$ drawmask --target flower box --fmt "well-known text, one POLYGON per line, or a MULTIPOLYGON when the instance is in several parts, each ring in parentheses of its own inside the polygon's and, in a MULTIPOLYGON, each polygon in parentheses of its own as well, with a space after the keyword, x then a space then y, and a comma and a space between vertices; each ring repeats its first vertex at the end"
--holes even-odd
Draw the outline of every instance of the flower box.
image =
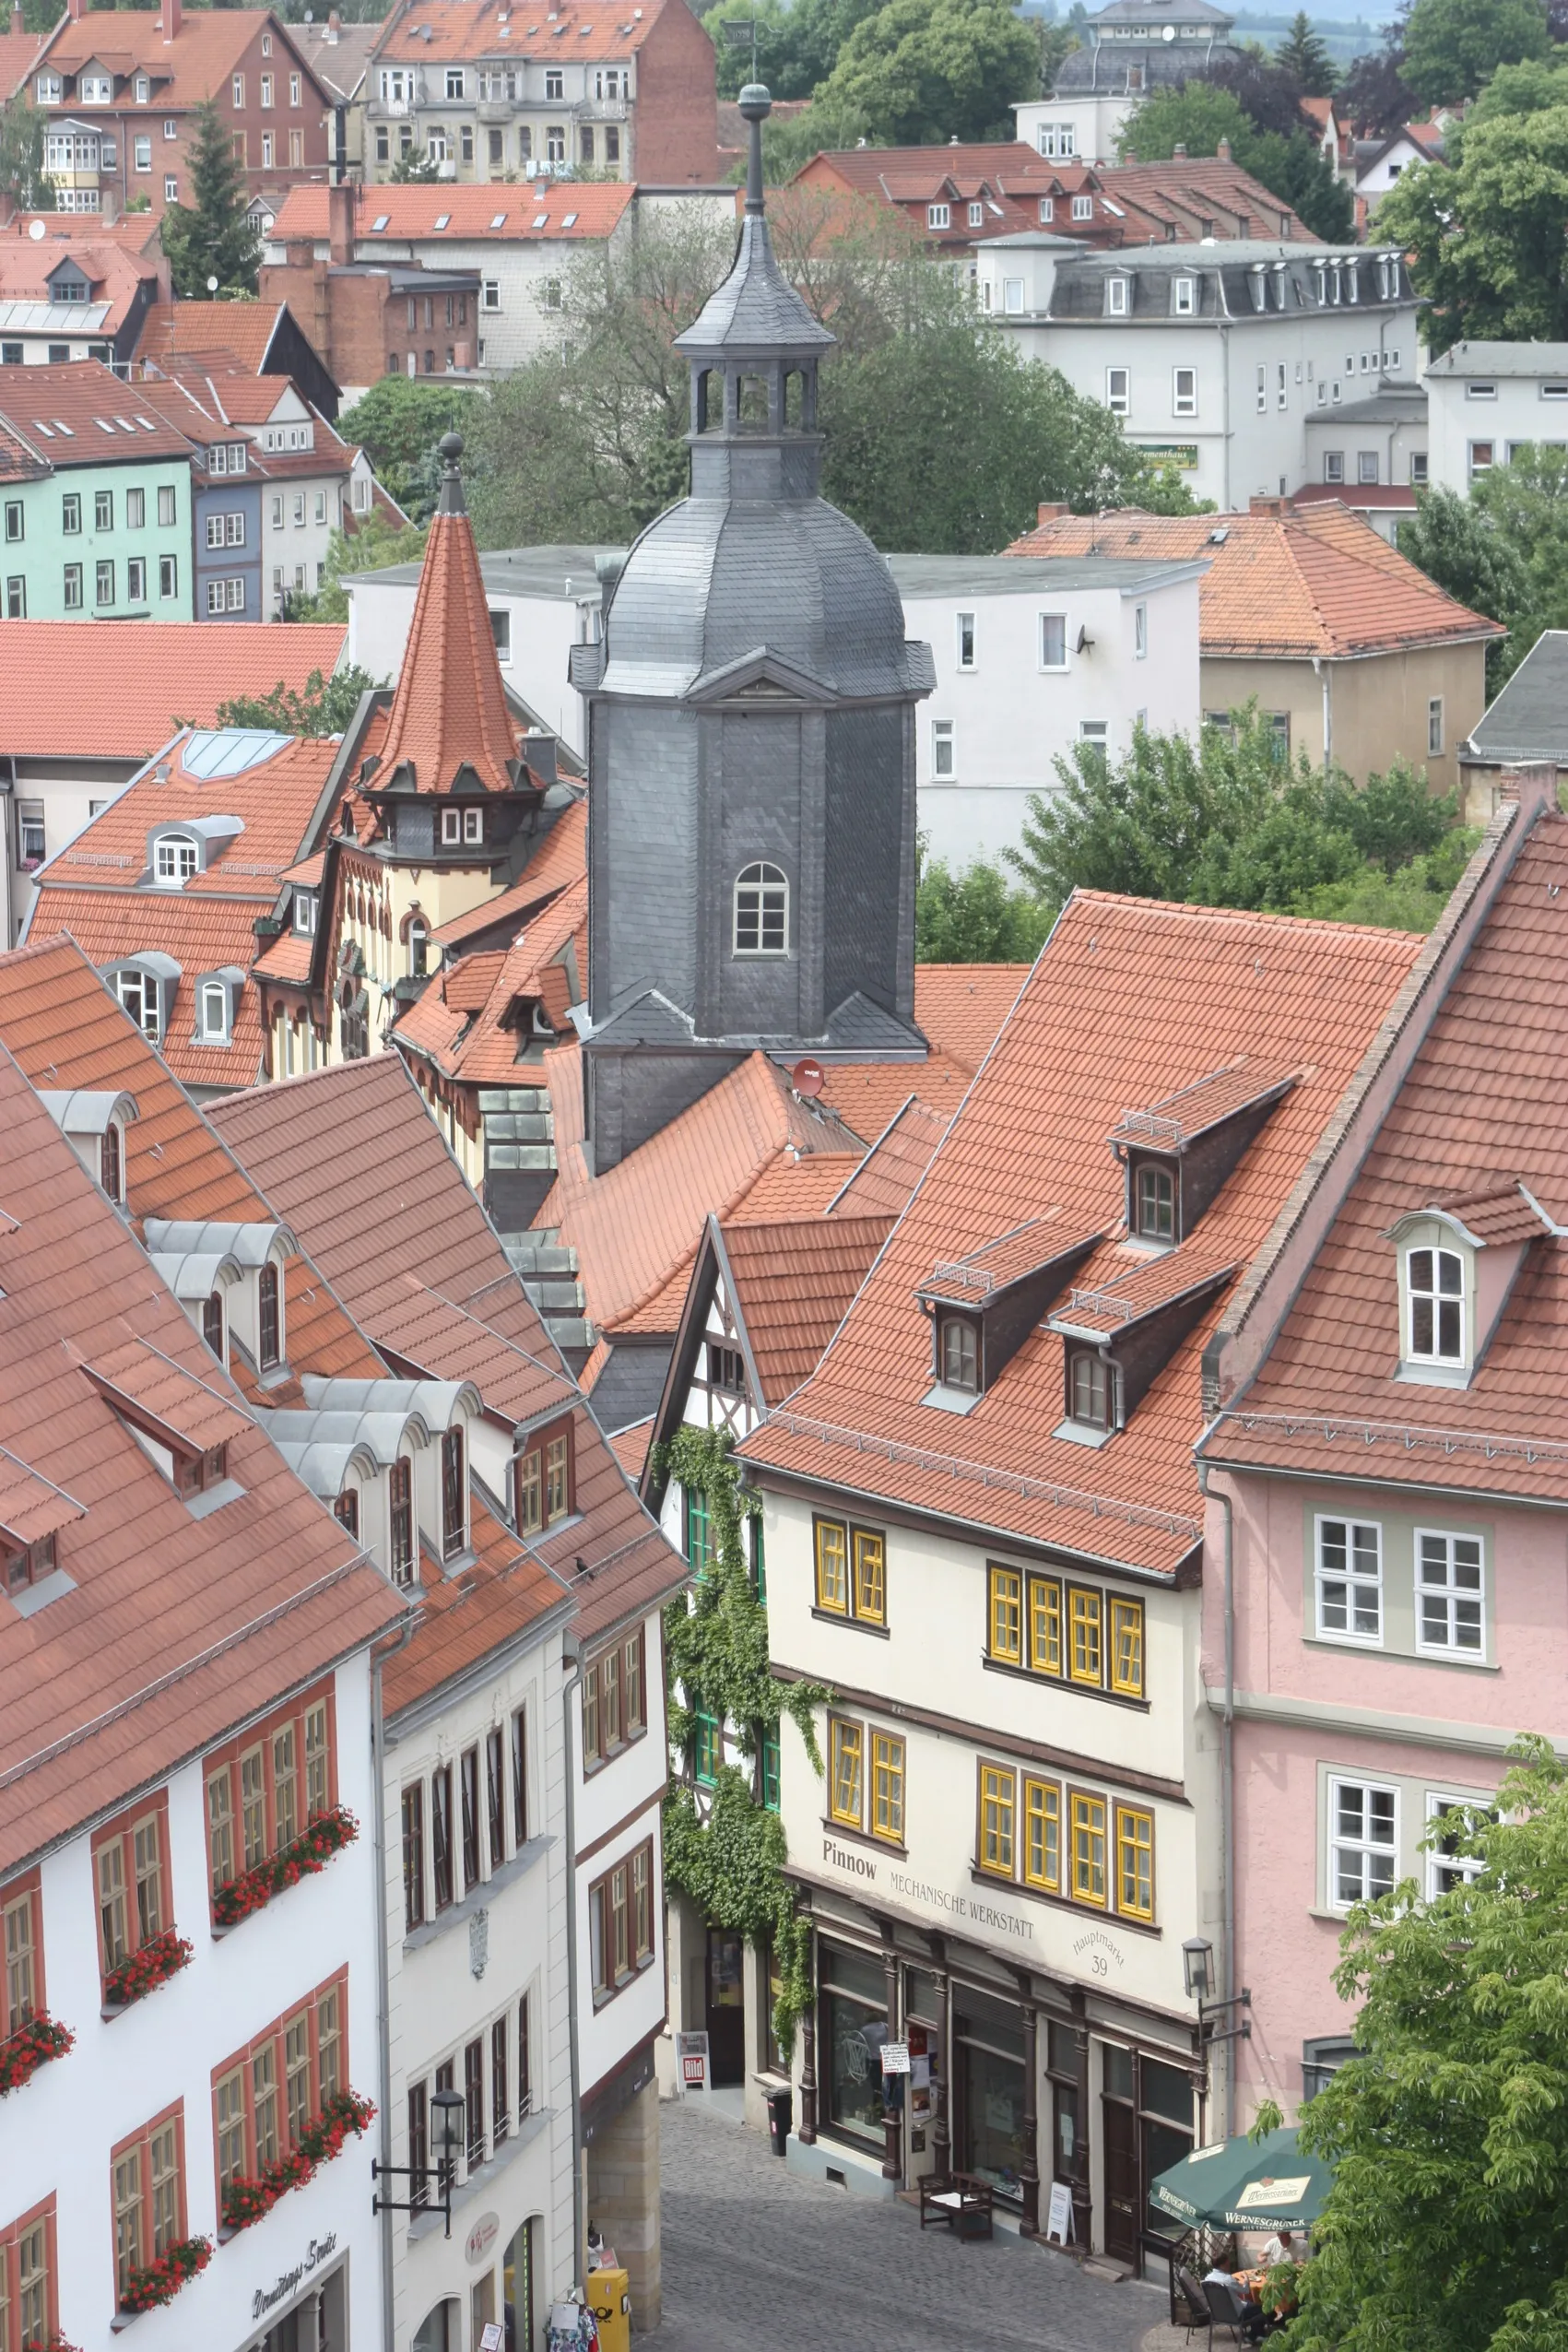
POLYGON ((360 1827, 353 1814, 341 1805, 312 1821, 304 1831, 285 1848, 216 1891, 213 1899, 214 1920, 221 1927, 231 1927, 265 1906, 276 1895, 323 1870, 333 1856, 357 1838, 360 1827))
POLYGON ((203 2236, 179 2240, 150 2263, 130 2273, 119 2300, 121 2311, 137 2314, 171 2302, 185 2284, 205 2269, 214 2254, 212 2241, 203 2236))
POLYGON ((108 1972, 104 1985, 105 2006, 114 2012, 133 2004, 189 1964, 195 1953, 192 1943, 169 1928, 108 1972))
POLYGON ((371 2102, 350 2090, 330 2097, 312 2123, 301 2134, 296 2149, 265 2168, 258 2177, 232 2180, 223 2195, 221 2216, 225 2229, 237 2232, 262 2219, 287 2192, 310 2181, 321 2166, 340 2155, 349 2133, 362 2136, 377 2112, 371 2102))
POLYGON ((0 2043, 0 2096, 23 2086, 45 2063, 71 2051, 76 2038, 72 2030, 40 2011, 0 2043))

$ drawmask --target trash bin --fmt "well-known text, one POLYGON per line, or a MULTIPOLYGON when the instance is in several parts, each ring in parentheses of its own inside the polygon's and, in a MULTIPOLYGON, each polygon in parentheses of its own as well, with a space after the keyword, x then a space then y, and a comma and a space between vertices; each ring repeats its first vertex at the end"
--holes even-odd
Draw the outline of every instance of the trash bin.
POLYGON ((793 2096, 791 2088, 787 2086, 769 2093, 767 2097, 771 2145, 773 2154, 781 2158, 785 2156, 786 2143, 792 2127, 793 2096))
POLYGON ((631 2352, 631 2310, 628 2272, 620 2267, 600 2269, 589 2274, 586 2282, 588 2302, 597 2320, 599 2352, 631 2352))

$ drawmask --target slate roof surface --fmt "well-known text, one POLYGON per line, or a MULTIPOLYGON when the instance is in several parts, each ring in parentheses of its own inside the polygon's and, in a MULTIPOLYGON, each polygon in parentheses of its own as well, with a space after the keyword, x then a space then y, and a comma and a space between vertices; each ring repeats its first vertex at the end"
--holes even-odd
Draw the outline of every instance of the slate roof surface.
POLYGON ((1460 341, 1428 361, 1427 373, 1453 377, 1559 377, 1568 382, 1568 343, 1558 341, 1526 342, 1480 339, 1460 341))
POLYGON ((766 1404, 772 1409, 810 1375, 843 1318, 895 1221, 891 1216, 819 1217, 778 1223, 725 1222, 720 1228, 725 1259, 766 1404))
POLYGON ((278 684, 301 691, 312 670, 330 678, 341 655, 347 632, 341 624, 225 623, 219 661, 209 623, 108 621, 92 624, 90 661, 84 661, 81 622, 69 621, 0 621, 0 737, 14 756, 146 760, 171 740, 183 722, 208 728, 216 723, 218 703, 240 696, 266 695, 278 684))
MULTIPOLYGON (((354 233, 356 260, 372 262, 378 242, 384 239, 389 248, 407 242, 594 242, 610 236, 637 194, 632 183, 537 182, 521 187, 494 183, 468 186, 451 183, 379 185, 357 190, 354 233), (447 227, 435 226, 445 216, 447 227)), ((329 237, 328 190, 324 185, 301 183, 289 189, 267 241, 277 245, 292 240, 324 242, 329 237)))
POLYGON ((242 1717, 367 1644, 403 1615, 404 1605, 253 1424, 242 1416, 229 1441, 229 1471, 240 1494, 197 1519, 82 1369, 82 1355, 150 1349, 237 1409, 240 1396, 148 1265, 136 1236, 91 1182, 8 1053, 0 1049, 0 1119, 7 1139, 6 1204, 11 1222, 0 1234, 0 1446, 86 1507, 56 1538, 58 1564, 73 1586, 26 1618, 0 1598, 0 1863, 5 1873, 220 1738, 242 1717))
POLYGON ((1335 1476, 1353 1464, 1354 1478, 1558 1501, 1568 1499, 1568 1399, 1561 1375, 1562 1335, 1568 1328, 1568 1248, 1517 1203, 1518 1184, 1558 1226, 1568 1222, 1568 1133, 1542 1106, 1561 1104, 1568 1066, 1561 1015, 1568 975, 1568 818, 1551 811, 1539 819, 1460 968, 1259 1374, 1223 1418, 1204 1449, 1218 1459, 1335 1476), (1466 1202, 1500 1245, 1531 1243, 1485 1355, 1466 1389, 1399 1383, 1396 1250, 1389 1233, 1403 1214, 1443 1203, 1463 1215, 1466 1202))
POLYGON ((24 365, 0 366, 0 419, 35 456, 44 457, 55 469, 189 456, 190 443, 160 416, 134 386, 122 382, 102 361, 53 361, 44 368, 24 365))
POLYGON ((397 1054, 386 1053, 230 1098, 214 1107, 214 1121, 368 1333, 395 1363, 432 1377, 473 1379, 490 1411, 516 1424, 568 1411, 572 1414, 577 1515, 527 1548, 572 1589, 578 1629, 588 1638, 659 1602, 686 1580, 689 1570, 643 1509, 505 1256, 498 1237, 438 1132, 397 1054), (375 1217, 365 1215, 363 1170, 383 1171, 375 1217))
POLYGON ((1499 635, 1501 626, 1448 597, 1363 521, 1336 503, 1281 514, 1158 517, 1132 508, 1093 517, 1065 517, 1050 520, 1015 541, 1007 553, 1022 556, 1089 552, 1210 559, 1200 590, 1200 648, 1204 656, 1341 657, 1499 635))
POLYGON ((934 1264, 983 1248, 1036 1217, 1107 1234, 1073 1281, 1094 1289, 1149 1261, 1124 1244, 1124 1173, 1106 1139, 1127 1100, 1168 1095, 1228 1061, 1306 1065, 1191 1236, 1160 1263, 1244 1263, 1260 1247, 1423 944, 1403 934, 1076 892, 1069 901, 972 1091, 815 1376, 740 1451, 759 1464, 1168 1577, 1200 1541, 1199 1501, 1191 1448, 1201 1429, 1200 1356, 1219 1306, 1212 1301, 1138 1401, 1126 1427, 1095 1450, 1055 1435, 1064 1414, 1064 1341, 1037 1327, 989 1391, 961 1420, 922 1402, 931 1384, 931 1337, 915 1293, 934 1264))
POLYGON ((1553 761, 1568 764, 1568 631, 1545 630, 1473 728, 1467 749, 1476 758, 1492 761, 1553 761))

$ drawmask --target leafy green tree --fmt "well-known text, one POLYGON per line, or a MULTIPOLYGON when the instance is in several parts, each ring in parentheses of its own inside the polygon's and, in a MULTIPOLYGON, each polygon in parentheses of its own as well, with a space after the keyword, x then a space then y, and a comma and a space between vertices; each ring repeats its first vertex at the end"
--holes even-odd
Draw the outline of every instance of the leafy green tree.
POLYGON ((1444 136, 1445 154, 1451 165, 1461 160, 1465 136, 1477 125, 1506 116, 1525 116, 1568 106, 1568 59, 1555 50, 1545 57, 1498 67, 1463 118, 1455 120, 1444 136))
POLYGON ((666 1702, 671 1747, 691 1755, 699 1708, 718 1720, 752 1770, 720 1765, 705 1825, 689 1779, 671 1789, 665 1813, 665 1873, 688 1893, 710 1921, 755 1939, 771 1938, 784 1987, 773 2015, 775 2035, 786 2051, 809 1994, 808 1923, 798 1917, 782 1868, 788 1852, 782 1824, 767 1804, 762 1771, 763 1747, 786 1714, 796 1727, 814 1769, 823 1769, 813 1714, 832 1696, 827 1685, 805 1681, 783 1683, 771 1673, 766 1605, 748 1552, 744 1527, 760 1521, 760 1496, 741 1486, 729 1432, 682 1427, 660 1452, 657 1470, 703 1499, 710 1542, 691 1594, 678 1596, 665 1611, 666 1702))
POLYGON ((1548 55, 1549 37, 1546 0, 1414 0, 1403 28, 1402 80, 1425 105, 1451 105, 1475 97, 1498 67, 1548 55))
POLYGON ((1398 550, 1446 592, 1469 609, 1503 623, 1511 632, 1510 638, 1488 645, 1487 689, 1494 693, 1530 647, 1518 642, 1524 632, 1519 624, 1530 600, 1530 580, 1525 552, 1517 541, 1498 532, 1489 507, 1444 489, 1419 493, 1416 516, 1398 525, 1398 550))
POLYGON ((31 104, 24 92, 18 91, 0 110, 0 186, 9 191, 18 207, 31 212, 55 209, 54 183, 44 171, 44 118, 31 104))
POLYGON ((1361 137, 1385 138, 1422 111, 1420 101, 1405 82, 1402 72, 1403 57, 1397 24, 1389 27, 1380 46, 1353 60, 1338 89, 1337 109, 1342 121, 1348 121, 1361 137))
POLYGON ((1401 245, 1411 254, 1414 283, 1429 303, 1422 331, 1438 352, 1460 339, 1559 340, 1568 337, 1568 289, 1562 261, 1568 227, 1568 105, 1479 122, 1466 129, 1459 162, 1451 170, 1436 162, 1406 171, 1378 203, 1378 237, 1401 245))
POLYGON ((855 26, 819 94, 825 102, 861 118, 870 139, 900 146, 1000 139, 1013 136, 1012 102, 1038 89, 1040 67, 1039 40, 1004 0, 885 0, 887 4, 855 26))
MULTIPOLYGON (((1057 908, 1076 886, 1199 904, 1291 913, 1338 913, 1340 904, 1425 905, 1448 866, 1411 871, 1420 857, 1452 859, 1453 803, 1426 798, 1423 779, 1398 767, 1358 790, 1334 772, 1326 775, 1301 754, 1293 765, 1281 761, 1270 726, 1250 705, 1226 728, 1205 726, 1197 746, 1183 735, 1159 736, 1137 728, 1131 751, 1114 763, 1087 745, 1056 764, 1061 790, 1032 798, 1021 848, 1006 851, 1006 859, 1044 905, 1057 908), (1404 877, 1406 885, 1391 897, 1387 885, 1404 877)), ((1372 910, 1350 919, 1385 920, 1372 910)))
POLYGON ((415 522, 428 522, 439 491, 438 442, 450 431, 464 431, 475 402, 470 389, 434 379, 411 378, 400 373, 379 378, 339 420, 347 437, 363 447, 380 481, 415 522))
POLYGON ((1010 884, 995 864, 978 859, 955 876, 944 860, 923 862, 916 894, 916 960, 922 963, 1032 963, 1049 928, 1050 911, 1027 891, 1010 884))
POLYGON ((395 162, 389 176, 391 182, 403 184, 434 184, 442 177, 440 160, 423 148, 411 148, 400 155, 395 162))
POLYGON ((1291 76, 1303 94, 1313 96, 1327 96, 1334 90, 1338 77, 1328 49, 1303 9, 1294 15, 1285 38, 1275 50, 1276 62, 1291 76))
POLYGON ((1285 2352, 1378 2352, 1420 2346, 1421 2352, 1558 2352, 1568 2338, 1568 1772, 1543 1738, 1520 1740, 1494 1808, 1462 1807, 1444 1819, 1444 1842, 1481 1865, 1474 1882, 1428 1898, 1413 1878, 1350 1915, 1335 1980, 1341 2000, 1357 2004, 1355 2056, 1301 2113, 1303 2144, 1335 2165, 1335 2179, 1300 2286, 1301 2311, 1280 2341, 1285 2352))
POLYGON ((759 23, 758 61, 760 75, 775 99, 793 100, 808 98, 830 75, 849 35, 863 19, 874 14, 881 0, 720 0, 701 11, 701 20, 714 41, 720 97, 734 97, 751 74, 751 45, 731 47, 722 29, 725 22, 749 23, 754 16, 759 23))
POLYGON ((243 172, 215 100, 209 98, 195 109, 195 137, 189 152, 193 207, 171 204, 164 214, 160 235, 178 296, 206 300, 213 278, 222 298, 255 294, 261 240, 246 213, 250 197, 243 172))
POLYGON ((1213 78, 1189 78, 1184 85, 1154 90, 1129 117, 1119 137, 1119 153, 1135 153, 1140 162, 1170 160, 1180 143, 1193 158, 1215 156, 1220 139, 1228 140, 1234 161, 1294 210, 1314 234, 1331 242, 1349 242, 1354 231, 1353 193, 1338 182, 1328 160, 1318 148, 1316 134, 1301 124, 1287 136, 1276 129, 1261 129, 1236 92, 1213 78))
POLYGON ((310 738, 341 735, 351 721, 363 693, 382 684, 358 665, 351 665, 324 680, 320 669, 311 671, 302 693, 279 681, 267 695, 234 697, 218 704, 216 721, 219 727, 267 729, 310 738))
POLYGON ((330 537, 323 586, 314 592, 296 592, 287 598, 283 617, 289 621, 347 621, 348 615, 348 597, 340 584, 346 575, 421 560, 429 532, 412 525, 400 529, 374 510, 350 535, 336 529, 330 537))

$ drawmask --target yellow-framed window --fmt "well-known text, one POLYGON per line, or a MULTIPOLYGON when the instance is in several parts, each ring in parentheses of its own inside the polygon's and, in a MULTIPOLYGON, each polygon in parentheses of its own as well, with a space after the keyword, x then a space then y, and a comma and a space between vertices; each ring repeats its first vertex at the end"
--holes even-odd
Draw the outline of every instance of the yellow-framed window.
POLYGON ((1024 1826, 1023 1875, 1026 1883, 1049 1893, 1061 1892, 1061 1792, 1057 1784, 1025 1776, 1023 1786, 1024 1826))
POLYGON ((1117 1909, 1121 1915, 1151 1922, 1154 1915, 1153 1816, 1149 1811, 1118 1804, 1115 1809, 1115 1832, 1117 1864, 1117 1909))
POLYGON ((1013 1770, 984 1764, 980 1765, 978 1862, 983 1870, 1011 1878, 1014 1871, 1016 1784, 1013 1770))
POLYGON ((1030 1580, 1031 1648, 1030 1663, 1033 1671, 1059 1677, 1063 1673, 1062 1588, 1059 1578, 1033 1576, 1030 1580))
POLYGON ((1069 1801, 1069 1835, 1072 1897, 1078 1900, 1100 1909, 1106 1909, 1106 1806, 1104 1799, 1080 1792, 1072 1792, 1069 1801))
POLYGON ((871 1829, 875 1836, 901 1845, 904 1842, 905 1743, 902 1737, 874 1731, 871 1739, 871 1829))
POLYGON ((988 1569, 989 1597, 989 1653, 996 1661, 1017 1665, 1021 1663, 1022 1653, 1021 1604, 1021 1577, 1018 1571, 992 1566, 988 1569))
POLYGON ((853 1611, 857 1619, 879 1625, 886 1621, 885 1544, 882 1534, 857 1528, 852 1531, 854 1581, 853 1611))
POLYGON ((1102 1648, 1103 1596, 1097 1590, 1075 1586, 1069 1588, 1069 1672, 1071 1681, 1099 1687, 1102 1679, 1102 1648))
POLYGON ((1117 1694, 1141 1699, 1144 1695, 1144 1609, 1141 1600, 1113 1598, 1110 1606, 1110 1669, 1111 1689, 1117 1694))
POLYGON ((864 1729, 859 1723, 835 1717, 831 1720, 831 1756, 830 1807, 832 1819, 857 1829, 862 1826, 864 1812, 864 1729))
POLYGON ((817 1607, 824 1611, 842 1615, 848 1613, 848 1535, 844 1524, 818 1519, 815 1525, 817 1607))

